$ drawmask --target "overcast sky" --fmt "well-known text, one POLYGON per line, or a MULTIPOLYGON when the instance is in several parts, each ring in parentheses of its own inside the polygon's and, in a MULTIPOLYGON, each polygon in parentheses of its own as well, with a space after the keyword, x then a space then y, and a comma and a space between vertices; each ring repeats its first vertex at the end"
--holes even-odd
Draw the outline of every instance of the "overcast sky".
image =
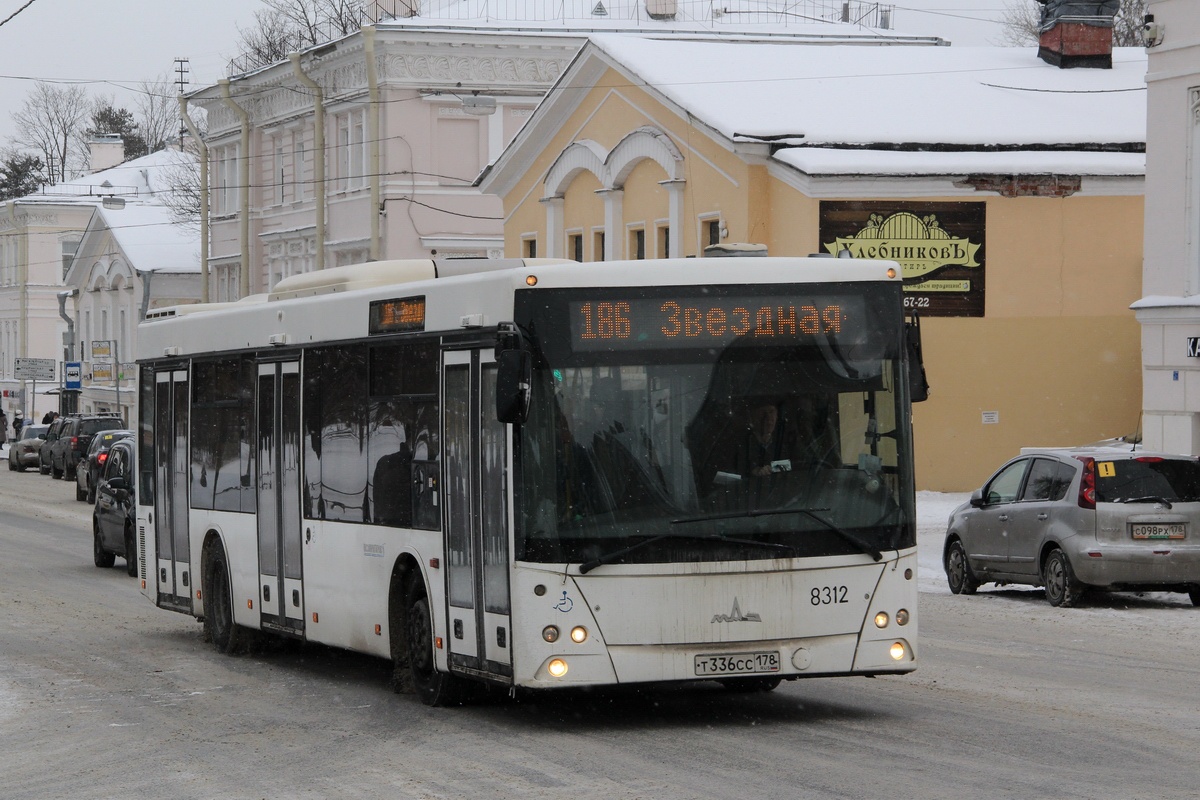
MULTIPOLYGON (((260 3, 255 0, 0 0, 0 147, 16 133, 10 115, 21 107, 35 81, 82 82, 91 96, 112 95, 118 105, 135 110, 133 93, 141 82, 166 76, 174 80, 174 58, 189 58, 191 89, 211 85, 226 74, 227 64, 236 54, 237 27, 248 28, 260 3)), ((1000 19, 1006 0, 902 0, 895 4, 895 28, 902 33, 937 35, 961 45, 984 45, 999 42, 1000 19)))

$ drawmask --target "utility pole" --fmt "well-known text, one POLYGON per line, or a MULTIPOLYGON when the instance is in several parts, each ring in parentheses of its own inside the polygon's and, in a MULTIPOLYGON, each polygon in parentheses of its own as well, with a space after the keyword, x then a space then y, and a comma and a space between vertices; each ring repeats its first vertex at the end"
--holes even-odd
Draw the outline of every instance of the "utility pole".
MULTIPOLYGON (((189 59, 185 58, 175 58, 174 60, 176 77, 177 93, 181 96, 185 93, 186 87, 190 81, 189 75, 190 67, 189 59)), ((179 139, 181 150, 187 133, 187 128, 181 120, 179 132, 179 139)))

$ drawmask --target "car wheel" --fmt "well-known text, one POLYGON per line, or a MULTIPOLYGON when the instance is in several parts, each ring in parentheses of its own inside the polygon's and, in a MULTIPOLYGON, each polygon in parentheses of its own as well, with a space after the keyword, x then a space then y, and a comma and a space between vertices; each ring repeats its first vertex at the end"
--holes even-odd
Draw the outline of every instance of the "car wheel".
POLYGON ((1188 592, 1190 599, 1194 606, 1200 606, 1200 584, 1193 584, 1189 586, 1188 592))
POLYGON ((1046 598, 1053 606, 1066 608, 1073 607, 1084 592, 1085 587, 1075 576, 1068 559, 1063 551, 1056 548, 1050 552, 1043 567, 1043 576, 1046 598))
POLYGON ((127 575, 131 577, 137 577, 138 573, 137 551, 132 529, 127 525, 125 529, 124 540, 125 546, 124 557, 126 561, 127 575))
POLYGON ((105 551, 102 545, 99 524, 94 519, 93 523, 94 543, 94 563, 97 568, 111 568, 115 562, 115 554, 105 551))
POLYGON ((454 676, 437 671, 434 659, 432 618, 429 603, 423 582, 418 576, 410 580, 405 593, 406 611, 406 633, 407 657, 414 690, 423 703, 430 706, 454 705, 462 702, 462 681, 454 676))
POLYGON ((82 502, 87 500, 88 494, 87 490, 79 486, 78 481, 76 481, 75 486, 75 496, 76 500, 82 502))
POLYGON ((17 471, 17 465, 11 456, 8 460, 8 467, 10 471, 17 471))
POLYGON ((219 544, 208 550, 203 574, 205 606, 204 626, 206 637, 210 639, 218 651, 225 654, 231 654, 239 651, 245 640, 243 629, 234 622, 231 586, 224 551, 219 544))
POLYGON ((52 461, 50 470, 52 478, 55 479, 62 479, 64 474, 63 470, 59 469, 52 461))
POLYGON ((93 505, 96 501, 96 491, 94 486, 89 481, 86 496, 86 502, 93 505))
POLYGON ((974 594, 980 585, 978 580, 971 569, 963 546, 960 540, 956 539, 950 544, 946 559, 946 571, 949 588, 953 594, 974 594))
POLYGON ((41 461, 39 456, 39 471, 41 475, 46 475, 50 474, 50 466, 41 461))

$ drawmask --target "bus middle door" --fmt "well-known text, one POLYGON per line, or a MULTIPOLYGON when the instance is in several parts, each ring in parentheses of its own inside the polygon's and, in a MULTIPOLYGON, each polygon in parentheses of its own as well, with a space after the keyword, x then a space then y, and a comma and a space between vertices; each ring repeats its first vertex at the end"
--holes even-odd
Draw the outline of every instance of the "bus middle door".
POLYGON ((449 631, 448 648, 450 667, 469 673, 510 683, 512 675, 507 484, 508 476, 508 427, 495 418, 496 367, 491 349, 445 353, 444 376, 445 551, 449 631))
POLYGON ((257 503, 259 570, 259 603, 262 627, 301 636, 304 631, 304 611, 300 474, 300 373, 298 360, 259 362, 257 394, 257 458, 258 462, 257 503))

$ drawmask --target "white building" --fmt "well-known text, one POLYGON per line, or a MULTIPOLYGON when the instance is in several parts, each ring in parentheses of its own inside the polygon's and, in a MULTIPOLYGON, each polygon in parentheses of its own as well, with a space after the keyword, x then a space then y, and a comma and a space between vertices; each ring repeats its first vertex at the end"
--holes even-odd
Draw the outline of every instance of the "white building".
POLYGON ((1147 8, 1154 18, 1148 29, 1148 108, 1143 285, 1144 297, 1133 305, 1142 329, 1143 373, 1143 436, 1147 448, 1200 455, 1200 17, 1192 0, 1149 0, 1147 8))
MULTIPOLYGON (((136 325, 144 307, 192 302, 199 298, 199 232, 177 225, 162 202, 163 193, 172 191, 179 170, 189 168, 188 157, 176 151, 161 151, 0 205, 0 386, 3 390, 3 408, 11 421, 19 409, 28 418, 39 419, 47 411, 60 410, 64 362, 90 361, 90 342, 97 340, 113 341, 125 361, 134 352, 136 325), (18 358, 52 359, 56 364, 58 380, 49 385, 17 380, 15 366, 18 358), (152 283, 149 297, 144 303, 145 275, 159 273, 165 277, 152 283)), ((94 364, 85 365, 79 406, 69 399, 65 407, 83 411, 116 410, 117 385, 111 375, 123 373, 115 364, 97 378, 94 364)), ((136 375, 126 366, 121 390, 131 399, 136 375)), ((129 420, 129 407, 122 404, 129 420)))

